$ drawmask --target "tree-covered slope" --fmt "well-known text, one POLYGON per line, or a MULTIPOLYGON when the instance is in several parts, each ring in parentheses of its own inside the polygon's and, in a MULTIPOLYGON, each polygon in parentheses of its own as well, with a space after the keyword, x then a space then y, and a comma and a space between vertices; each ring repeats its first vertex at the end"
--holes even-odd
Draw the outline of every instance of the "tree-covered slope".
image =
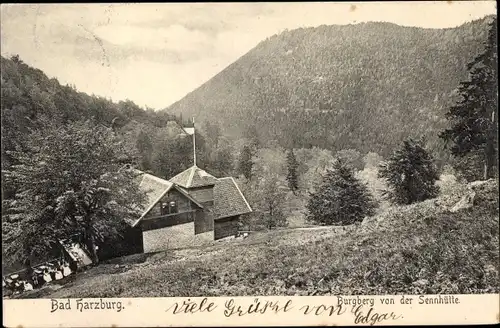
POLYGON ((467 78, 467 64, 484 48, 490 16, 455 28, 431 29, 398 26, 390 23, 374 22, 340 26, 324 26, 286 31, 265 40, 203 85, 169 107, 167 111, 196 117, 199 122, 217 117, 226 132, 235 133, 256 130, 261 141, 276 140, 283 146, 303 147, 318 146, 333 149, 357 148, 361 151, 375 151, 385 155, 405 137, 411 134, 428 136, 429 146, 437 151, 443 149, 436 135, 446 124, 443 113, 456 100, 454 91, 461 81, 467 78))
MULTIPOLYGON (((192 138, 177 138, 174 121, 181 124, 182 118, 163 111, 155 111, 149 108, 143 109, 130 100, 115 102, 105 98, 80 92, 73 86, 60 84, 56 78, 50 78, 42 71, 26 64, 17 55, 11 58, 1 57, 1 81, 2 191, 2 199, 10 199, 17 189, 5 179, 4 174, 15 162, 9 152, 19 147, 23 148, 31 130, 43 129, 46 124, 61 126, 71 122, 91 120, 93 124, 112 128, 124 144, 130 157, 122 159, 140 169, 168 179, 193 165, 192 138)), ((210 157, 210 152, 214 147, 206 144, 203 136, 198 129, 196 138, 197 144, 197 164, 217 174, 228 174, 218 169, 228 163, 229 159, 224 160, 219 156, 210 157)), ((183 122, 183 126, 189 122, 183 122)))
MULTIPOLYGON (((114 128, 117 132, 123 134, 125 141, 135 147, 135 135, 128 137, 131 128, 139 126, 150 133, 154 130, 166 126, 168 120, 179 120, 165 112, 157 112, 139 107, 131 101, 122 101, 115 103, 107 99, 77 91, 73 86, 62 85, 54 78, 49 78, 41 70, 31 67, 25 63, 16 55, 11 58, 1 57, 1 104, 2 170, 8 170, 13 163, 9 152, 18 147, 22 147, 25 139, 31 129, 39 129, 42 125, 42 117, 47 118, 54 125, 63 125, 67 123, 81 120, 92 119, 94 123, 114 128)), ((2 198, 9 198, 13 191, 7 183, 2 183, 2 198)))

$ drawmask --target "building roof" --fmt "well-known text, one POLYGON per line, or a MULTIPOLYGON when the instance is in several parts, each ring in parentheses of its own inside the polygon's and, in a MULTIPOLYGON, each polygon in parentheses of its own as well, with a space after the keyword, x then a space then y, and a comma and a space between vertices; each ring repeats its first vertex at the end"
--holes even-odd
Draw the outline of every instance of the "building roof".
POLYGON ((139 174, 140 183, 139 188, 146 193, 147 200, 145 205, 145 209, 139 219, 134 222, 127 222, 135 227, 143 218, 161 199, 170 189, 174 188, 184 195, 194 203, 201 208, 204 208, 199 202, 195 200, 183 186, 177 184, 174 179, 183 182, 191 182, 186 184, 192 187, 210 185, 214 185, 214 206, 213 208, 216 219, 220 219, 252 212, 252 210, 233 177, 227 177, 218 179, 193 165, 193 167, 185 171, 168 181, 147 173, 136 170, 139 174), (180 178, 186 178, 186 172, 193 175, 193 177, 188 176, 188 181, 184 181, 180 178))
POLYGON ((150 174, 145 173, 142 175, 142 179, 139 185, 139 188, 146 193, 147 198, 146 209, 154 205, 160 197, 168 191, 173 185, 172 183, 168 181, 155 176, 150 174))
POLYGON ((181 188, 180 188, 173 183, 167 180, 162 179, 153 175, 136 170, 142 177, 140 182, 139 187, 142 191, 146 193, 146 199, 145 209, 140 217, 137 221, 133 222, 129 222, 132 226, 136 226, 142 219, 167 192, 172 188, 174 188, 184 195, 193 202, 201 208, 203 208, 203 206, 181 188))
POLYGON ((169 180, 170 182, 180 186, 187 189, 191 188, 207 186, 212 186, 216 184, 218 178, 216 178, 205 171, 201 169, 195 165, 193 166, 175 176, 169 180))
POLYGON ((242 193, 235 180, 231 177, 219 178, 214 187, 214 208, 215 216, 218 220, 227 217, 246 214, 252 212, 252 209, 242 193))

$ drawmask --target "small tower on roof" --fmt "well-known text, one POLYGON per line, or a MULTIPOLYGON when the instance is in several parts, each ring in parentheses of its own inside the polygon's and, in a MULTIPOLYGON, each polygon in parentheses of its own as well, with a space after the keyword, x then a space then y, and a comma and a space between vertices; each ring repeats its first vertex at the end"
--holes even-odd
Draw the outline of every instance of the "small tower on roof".
POLYGON ((171 178, 170 182, 174 183, 182 188, 203 205, 213 205, 214 200, 213 189, 217 181, 217 178, 196 166, 196 144, 194 122, 194 117, 193 119, 193 128, 183 128, 187 133, 193 136, 193 159, 194 161, 193 166, 171 178))

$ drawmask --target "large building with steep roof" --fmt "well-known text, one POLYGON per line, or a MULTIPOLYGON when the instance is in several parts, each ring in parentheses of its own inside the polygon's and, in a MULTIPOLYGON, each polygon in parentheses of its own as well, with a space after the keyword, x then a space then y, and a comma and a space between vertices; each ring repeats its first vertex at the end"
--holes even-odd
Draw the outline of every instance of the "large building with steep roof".
POLYGON ((135 244, 130 248, 137 252, 152 252, 201 245, 226 237, 235 236, 238 232, 238 223, 241 216, 253 211, 233 177, 217 178, 197 166, 193 166, 175 176, 169 180, 162 179, 147 173, 139 172, 140 187, 147 195, 144 213, 133 222, 128 222, 136 232, 135 237, 129 240, 135 244))

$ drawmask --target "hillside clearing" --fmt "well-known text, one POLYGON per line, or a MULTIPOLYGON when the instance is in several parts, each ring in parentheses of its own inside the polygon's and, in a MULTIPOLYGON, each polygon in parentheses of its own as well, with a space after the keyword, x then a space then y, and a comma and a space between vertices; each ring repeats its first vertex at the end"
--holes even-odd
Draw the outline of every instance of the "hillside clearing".
POLYGON ((104 263, 76 276, 74 280, 55 290, 44 289, 25 297, 132 297, 281 295, 384 294, 497 293, 499 289, 498 276, 499 251, 498 184, 491 181, 477 187, 474 207, 453 213, 448 209, 462 197, 462 192, 403 207, 392 207, 373 217, 366 219, 361 225, 348 227, 330 227, 314 230, 287 230, 255 234, 246 239, 217 243, 207 248, 186 249, 152 254, 140 254, 104 263))

